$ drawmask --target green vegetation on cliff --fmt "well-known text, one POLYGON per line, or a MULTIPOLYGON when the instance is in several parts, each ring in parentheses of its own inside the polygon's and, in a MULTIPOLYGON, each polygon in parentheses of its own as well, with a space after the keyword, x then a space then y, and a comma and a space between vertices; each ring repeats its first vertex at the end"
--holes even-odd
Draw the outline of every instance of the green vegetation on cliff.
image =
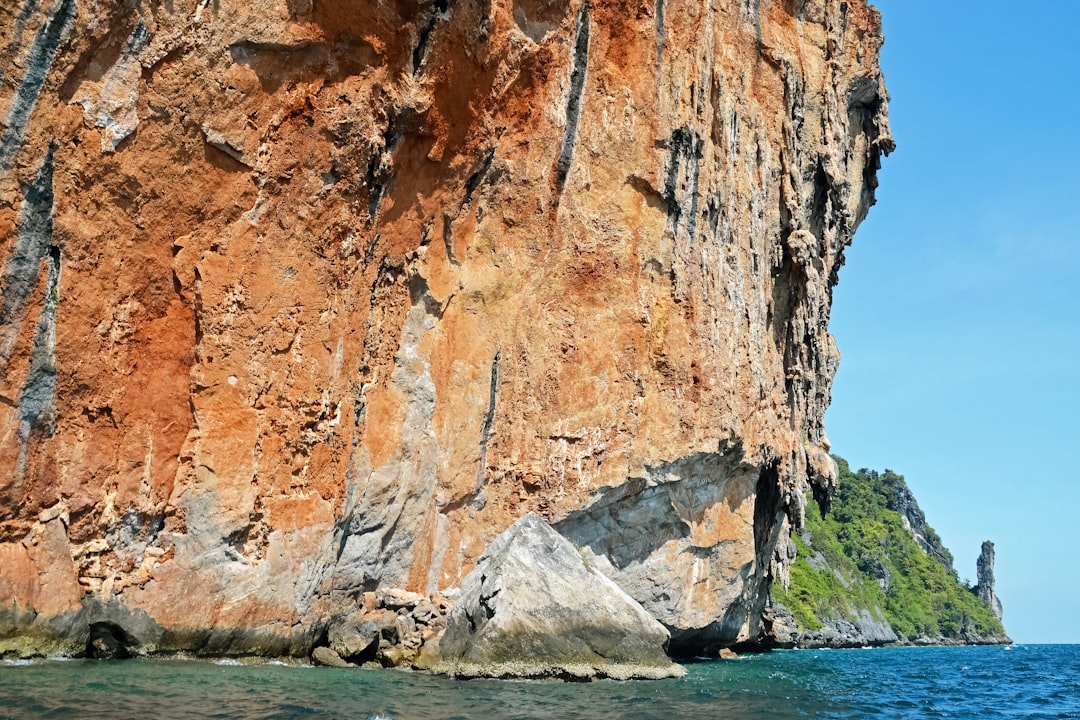
POLYGON ((829 620, 850 618, 861 609, 880 609, 897 636, 910 641, 921 639, 972 642, 1005 636, 1001 623, 956 576, 951 556, 941 545, 937 534, 928 526, 912 526, 911 517, 921 524, 924 520, 902 477, 888 470, 883 473, 863 469, 853 473, 844 459, 836 458, 840 471, 839 487, 830 511, 824 519, 814 507, 806 512, 806 533, 795 538, 797 557, 792 566, 788 591, 778 582, 773 585, 773 600, 789 609, 802 630, 816 630, 829 620))

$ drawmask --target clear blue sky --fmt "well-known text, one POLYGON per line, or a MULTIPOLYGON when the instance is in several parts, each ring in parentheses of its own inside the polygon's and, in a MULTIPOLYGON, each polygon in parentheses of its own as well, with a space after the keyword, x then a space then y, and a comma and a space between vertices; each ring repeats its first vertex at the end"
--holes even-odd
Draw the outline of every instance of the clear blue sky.
POLYGON ((997 587, 1004 606, 1006 628, 1017 642, 1080 642, 1080 201, 1080 1, 1050 0, 1035 4, 985 0, 875 0, 883 14, 886 40, 882 62, 892 99, 890 114, 899 149, 883 163, 877 204, 858 233, 837 287, 831 328, 843 354, 826 425, 834 450, 853 465, 903 473, 927 516, 954 554, 960 577, 975 580, 975 562, 982 539, 996 542, 997 587))

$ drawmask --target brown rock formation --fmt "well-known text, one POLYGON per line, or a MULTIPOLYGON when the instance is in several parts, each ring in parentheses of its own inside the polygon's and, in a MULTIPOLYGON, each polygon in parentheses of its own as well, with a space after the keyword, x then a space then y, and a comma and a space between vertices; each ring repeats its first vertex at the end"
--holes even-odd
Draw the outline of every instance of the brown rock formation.
POLYGON ((838 355, 825 326, 844 248, 872 203, 879 156, 892 148, 878 60, 880 17, 864 0, 647 1, 573 0, 270 0, 266 2, 17 0, 0 8, 0 276, 0 639, 0 651, 81 650, 93 623, 145 651, 185 648, 207 653, 308 653, 329 619, 354 611, 362 592, 390 586, 425 592, 456 587, 491 539, 530 509, 555 522, 671 631, 676 647, 754 639, 775 546, 789 519, 799 522, 807 488, 825 499, 836 477, 821 424, 838 355))

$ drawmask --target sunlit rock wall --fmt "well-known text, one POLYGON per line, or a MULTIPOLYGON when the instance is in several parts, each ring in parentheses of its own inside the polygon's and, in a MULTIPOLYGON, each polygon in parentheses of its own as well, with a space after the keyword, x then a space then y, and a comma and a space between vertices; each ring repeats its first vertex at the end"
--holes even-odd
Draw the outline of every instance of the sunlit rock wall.
POLYGON ((423 592, 454 589, 490 540, 528 510, 542 513, 671 630, 677 648, 754 640, 770 574, 784 568, 776 541, 800 517, 808 490, 825 499, 836 476, 821 423, 838 357, 826 323, 843 251, 871 205, 880 155, 892 149, 877 53, 882 41, 879 14, 862 0, 592 0, 265 0, 17 0, 0 8, 0 283, 0 646, 24 653, 82 649, 92 623, 117 628, 142 650, 186 649, 215 654, 307 652, 329 618, 354 607, 362 591, 391 586, 423 592))

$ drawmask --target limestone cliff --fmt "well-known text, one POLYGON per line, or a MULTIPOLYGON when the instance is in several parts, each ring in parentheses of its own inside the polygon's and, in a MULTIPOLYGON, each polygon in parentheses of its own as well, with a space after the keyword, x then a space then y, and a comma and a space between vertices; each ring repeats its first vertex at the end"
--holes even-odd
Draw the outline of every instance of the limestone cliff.
POLYGON ((185 649, 211 654, 308 652, 331 617, 353 610, 363 592, 391 586, 424 593, 455 588, 493 538, 529 510, 545 516, 670 630, 675 649, 755 639, 779 536, 800 519, 808 490, 825 501, 836 479, 822 425, 838 355, 826 322, 844 250, 872 203, 880 156, 892 149, 878 59, 881 19, 864 0, 431 0, 170 0, 15 0, 0 7, 0 283, 0 652, 80 651, 92 630, 120 633, 145 652, 185 649))
POLYGON ((793 538, 795 560, 787 577, 772 586, 772 604, 764 618, 771 644, 790 647, 851 647, 892 644, 946 645, 1011 643, 1001 623, 1000 607, 984 599, 986 588, 993 597, 993 544, 984 542, 979 564, 980 587, 972 589, 958 579, 951 555, 925 517, 903 477, 891 471, 851 470, 844 459, 838 457, 839 487, 828 515, 807 512, 805 530, 793 538))

